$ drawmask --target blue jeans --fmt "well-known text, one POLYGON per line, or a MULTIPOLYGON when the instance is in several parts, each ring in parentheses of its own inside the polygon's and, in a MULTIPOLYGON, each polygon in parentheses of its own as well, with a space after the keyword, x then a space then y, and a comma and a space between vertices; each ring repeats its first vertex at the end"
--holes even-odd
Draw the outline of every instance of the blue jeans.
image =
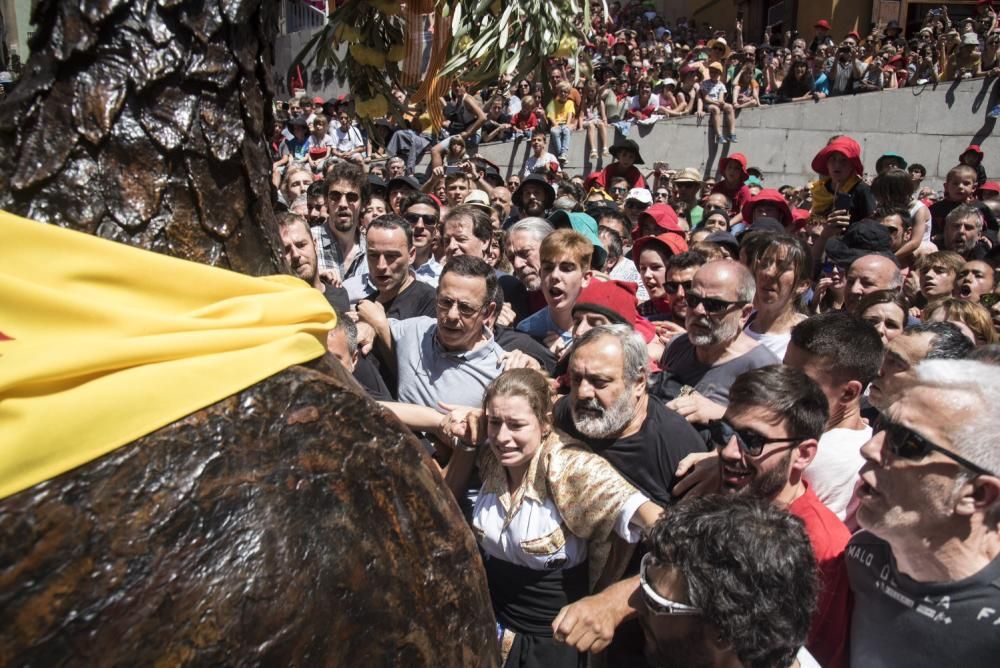
POLYGON ((559 125, 551 128, 550 132, 557 157, 565 157, 568 152, 570 144, 570 128, 566 125, 559 125))

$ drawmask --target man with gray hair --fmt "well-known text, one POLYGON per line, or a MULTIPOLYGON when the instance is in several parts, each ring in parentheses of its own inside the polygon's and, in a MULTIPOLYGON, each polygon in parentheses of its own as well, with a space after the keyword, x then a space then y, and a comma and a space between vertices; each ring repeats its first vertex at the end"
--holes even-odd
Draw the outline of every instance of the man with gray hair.
POLYGON ((851 638, 851 664, 875 667, 960 665, 968 668, 996 666, 1000 621, 1000 416, 992 405, 1000 391, 994 368, 979 362, 960 360, 934 360, 923 362, 890 393, 871 440, 861 450, 866 462, 860 473, 858 521, 864 531, 855 535, 848 546, 848 572, 855 598, 851 638))
POLYGON ((661 398, 670 400, 667 405, 691 422, 699 425, 723 418, 728 400, 729 388, 737 376, 747 371, 781 362, 774 354, 745 333, 744 329, 753 310, 753 301, 756 289, 753 274, 742 264, 732 260, 717 260, 701 266, 693 277, 690 289, 686 291, 685 300, 688 307, 685 319, 686 332, 674 338, 664 353, 660 366, 668 371, 657 385, 656 394, 661 398))
MULTIPOLYGON (((706 451, 705 442, 683 418, 647 393, 648 355, 644 340, 629 325, 603 325, 591 329, 574 342, 568 366, 570 393, 554 405, 554 422, 559 429, 588 445, 594 452, 605 458, 632 484, 649 498, 662 505, 670 503, 676 468, 687 454, 706 451)), ((636 589, 634 585, 609 589, 606 596, 587 597, 563 609, 553 624, 556 639, 574 646, 580 651, 601 651, 615 637, 609 656, 609 665, 642 666, 642 634, 637 622, 626 623, 615 632, 615 628, 622 620, 612 612, 627 607, 628 595, 636 589)), ((625 574, 630 577, 638 573, 638 559, 634 556, 625 574)))
POLYGON ((509 228, 505 252, 512 267, 512 272, 521 288, 506 292, 505 297, 517 315, 516 320, 519 321, 547 306, 544 295, 541 290, 542 285, 540 248, 543 240, 555 230, 545 218, 535 217, 528 217, 520 220, 509 228))
POLYGON ((952 251, 961 255, 967 260, 984 260, 988 254, 991 246, 983 239, 984 216, 977 207, 964 204, 958 206, 947 215, 945 222, 943 241, 944 250, 952 251))

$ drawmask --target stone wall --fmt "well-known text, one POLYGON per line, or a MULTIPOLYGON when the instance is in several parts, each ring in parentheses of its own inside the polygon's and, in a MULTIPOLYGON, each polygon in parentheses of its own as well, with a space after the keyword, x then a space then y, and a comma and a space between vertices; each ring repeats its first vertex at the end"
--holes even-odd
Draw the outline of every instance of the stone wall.
MULTIPOLYGON (((980 144, 986 153, 985 167, 990 177, 1000 177, 1000 143, 991 138, 996 121, 986 115, 1000 100, 1000 89, 996 77, 828 99, 818 102, 793 103, 743 111, 737 119, 738 144, 718 145, 709 141, 708 118, 699 121, 693 117, 658 122, 653 126, 629 128, 629 136, 640 144, 646 168, 651 171, 654 161, 663 160, 676 169, 693 165, 705 173, 715 173, 719 159, 733 152, 742 152, 763 171, 768 185, 801 185, 816 177, 809 166, 812 158, 833 134, 849 134, 862 144, 865 167, 873 173, 876 159, 887 150, 902 154, 909 162, 918 162, 928 167, 927 185, 939 187, 945 175, 958 161, 959 153, 971 143, 980 144)), ((521 167, 528 151, 525 141, 482 145, 480 153, 498 164, 504 174, 521 167)), ((566 170, 583 174, 600 168, 603 163, 589 164, 585 132, 574 132, 566 170)))

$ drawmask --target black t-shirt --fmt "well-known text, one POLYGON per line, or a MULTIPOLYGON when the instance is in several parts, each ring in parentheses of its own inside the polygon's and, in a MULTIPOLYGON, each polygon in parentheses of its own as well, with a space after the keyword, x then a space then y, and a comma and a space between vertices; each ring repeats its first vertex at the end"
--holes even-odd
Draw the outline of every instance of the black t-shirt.
POLYGON ((358 382, 375 401, 394 401, 394 399, 374 364, 366 358, 359 357, 353 373, 354 377, 358 382))
MULTIPOLYGON (((859 181, 851 190, 848 194, 851 198, 852 202, 849 210, 851 222, 856 222, 871 217, 876 209, 876 200, 869 186, 863 181, 859 181)), ((831 190, 829 182, 825 187, 829 190, 831 190)), ((837 208, 835 200, 832 208, 837 208)))
POLYGON ((672 499, 671 490, 675 482, 675 472, 680 461, 690 453, 704 453, 707 449, 706 444, 690 424, 682 417, 653 398, 648 398, 647 416, 639 432, 623 439, 597 440, 583 436, 574 427, 570 410, 570 396, 559 399, 554 408, 555 425, 569 435, 585 443, 596 453, 608 460, 622 476, 649 498, 661 505, 667 505, 672 499))
MULTIPOLYGON (((406 289, 401 292, 392 300, 383 305, 388 318, 401 320, 419 316, 436 318, 436 292, 433 287, 415 279, 406 289)), ((370 299, 376 300, 379 293, 375 293, 370 299)))
POLYGON ((508 351, 520 350, 540 363, 548 376, 552 376, 556 368, 556 359, 553 353, 545 346, 541 344, 528 334, 509 328, 497 325, 494 329, 494 339, 503 350, 508 351))
POLYGON ((995 558, 977 573, 955 582, 918 582, 899 571, 889 544, 868 532, 862 530, 851 539, 846 552, 846 566, 854 599, 850 643, 852 665, 880 668, 903 666, 916 668, 950 666, 977 668, 997 665, 1000 632, 1000 558, 995 558))

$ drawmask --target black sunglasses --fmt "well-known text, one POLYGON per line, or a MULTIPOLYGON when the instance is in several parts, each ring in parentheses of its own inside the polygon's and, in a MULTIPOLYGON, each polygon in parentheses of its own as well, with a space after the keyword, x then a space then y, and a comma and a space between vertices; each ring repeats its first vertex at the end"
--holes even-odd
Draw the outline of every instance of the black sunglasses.
POLYGON ((358 202, 361 197, 359 193, 353 192, 342 192, 335 190, 329 190, 327 194, 327 199, 329 204, 339 203, 342 198, 346 198, 347 202, 351 204, 358 202))
POLYGON ((759 456, 762 452, 765 445, 773 443, 784 443, 795 444, 809 439, 803 437, 781 438, 767 438, 751 430, 735 428, 724 420, 713 420, 708 423, 708 427, 710 439, 710 444, 719 449, 725 448, 734 435, 742 452, 754 457, 759 456))
POLYGON ((406 221, 412 225, 416 225, 422 222, 427 227, 432 227, 438 224, 438 217, 432 214, 405 213, 403 216, 406 221))
POLYGON ((873 426, 873 434, 886 431, 885 447, 895 456, 909 460, 919 460, 927 456, 932 450, 940 453, 979 475, 997 475, 950 451, 934 443, 912 430, 902 425, 890 421, 884 415, 880 415, 873 426))
POLYGON ((666 281, 664 284, 664 290, 669 294, 676 294, 682 286, 685 291, 685 293, 691 289, 692 281, 688 280, 689 281, 666 281))
POLYGON ((685 295, 685 301, 689 308, 694 309, 702 305, 706 313, 711 314, 716 314, 721 313, 735 306, 741 306, 747 303, 744 301, 729 301, 716 298, 709 298, 687 292, 685 295))

